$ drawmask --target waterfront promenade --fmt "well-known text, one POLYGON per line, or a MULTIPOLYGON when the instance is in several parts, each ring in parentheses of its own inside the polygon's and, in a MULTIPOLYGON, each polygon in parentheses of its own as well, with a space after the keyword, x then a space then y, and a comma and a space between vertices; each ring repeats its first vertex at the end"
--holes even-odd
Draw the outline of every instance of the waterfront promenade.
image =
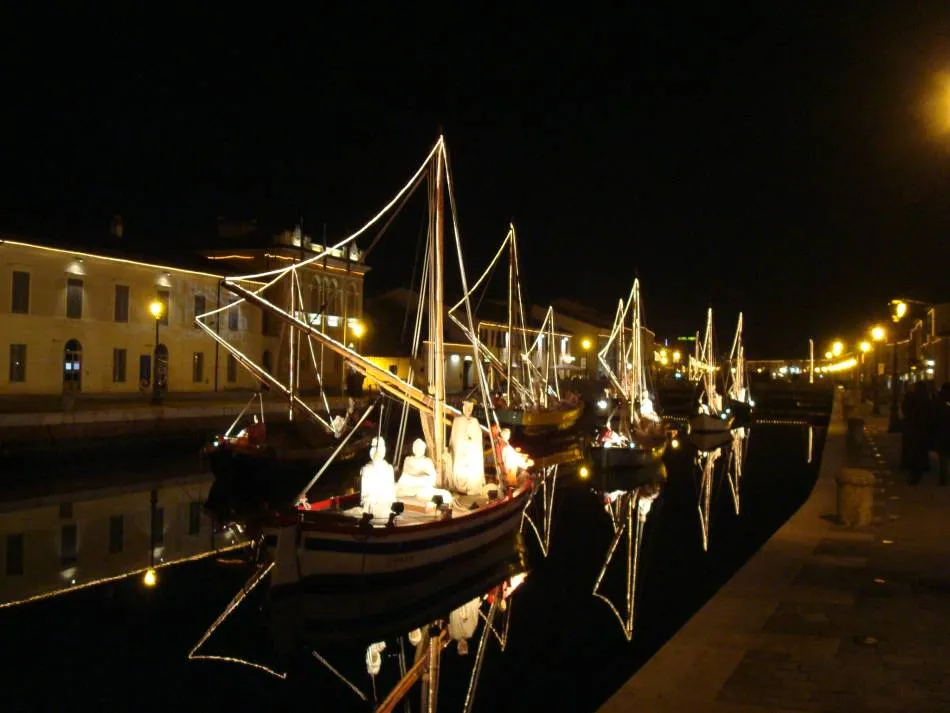
POLYGON ((910 486, 899 469, 900 435, 887 433, 887 417, 868 417, 861 454, 846 448, 846 426, 841 416, 839 399, 836 403, 815 489, 801 508, 669 642, 600 708, 600 713, 640 712, 785 713, 796 711, 848 712, 877 711, 950 711, 950 517, 950 487, 938 486, 935 463, 920 485, 910 486), (878 477, 872 525, 851 529, 835 524, 837 471, 845 465, 869 469, 878 477))

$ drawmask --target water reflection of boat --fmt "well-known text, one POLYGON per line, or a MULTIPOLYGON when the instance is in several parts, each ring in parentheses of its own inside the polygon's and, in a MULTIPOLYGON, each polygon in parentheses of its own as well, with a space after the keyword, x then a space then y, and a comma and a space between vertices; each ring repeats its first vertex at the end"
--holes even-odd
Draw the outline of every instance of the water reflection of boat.
POLYGON ((733 442, 733 436, 730 431, 718 433, 690 433, 688 438, 690 443, 697 449, 694 458, 694 468, 698 476, 697 492, 698 502, 698 511, 701 529, 703 549, 708 551, 711 509, 716 476, 717 465, 723 453, 723 449, 730 449, 733 442))
POLYGON ((740 510, 740 499, 741 487, 745 458, 748 450, 751 428, 745 427, 739 427, 731 430, 732 442, 729 451, 729 459, 727 471, 735 512, 738 516, 740 510))
POLYGON ((642 469, 636 486, 631 487, 627 482, 620 490, 611 488, 617 483, 606 478, 597 491, 602 498, 613 529, 613 535, 602 566, 594 583, 593 595, 606 603, 619 622, 627 640, 632 640, 635 622, 637 578, 642 541, 648 517, 665 484, 667 476, 665 465, 661 462, 652 467, 642 469), (624 578, 623 596, 619 605, 606 592, 609 587, 605 581, 618 552, 622 552, 622 564, 613 564, 624 578))
MULTIPOLYGON (((271 632, 282 667, 274 668, 234 655, 203 653, 213 635, 255 587, 263 583, 273 568, 273 562, 263 562, 230 604, 188 653, 191 660, 213 660, 246 665, 284 679, 295 676, 295 662, 317 661, 334 680, 377 711, 389 711, 415 689, 420 693, 423 712, 436 713, 439 696, 442 651, 454 642, 460 655, 468 654, 470 640, 479 635, 462 710, 470 711, 489 643, 495 639, 503 652, 508 640, 513 595, 528 576, 522 548, 513 540, 496 548, 421 577, 340 589, 321 588, 283 587, 279 593, 272 586, 261 608, 267 629, 271 632), (367 673, 370 678, 370 688, 365 685, 367 673)), ((311 681, 314 671, 306 665, 299 672, 311 681)))

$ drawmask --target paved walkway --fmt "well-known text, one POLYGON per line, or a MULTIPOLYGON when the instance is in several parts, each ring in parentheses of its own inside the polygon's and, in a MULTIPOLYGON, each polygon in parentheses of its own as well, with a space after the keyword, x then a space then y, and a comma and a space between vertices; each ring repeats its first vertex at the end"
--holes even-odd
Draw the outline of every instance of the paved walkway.
POLYGON ((818 482, 808 501, 734 577, 644 666, 600 709, 600 713, 631 711, 657 713, 692 711, 715 713, 914 711, 950 711, 950 487, 938 486, 935 464, 919 486, 910 486, 899 468, 900 435, 886 433, 886 417, 869 418, 861 454, 845 452, 845 428, 837 408, 825 447, 818 482), (835 474, 842 465, 866 468, 878 475, 873 522, 869 527, 850 529, 833 524, 836 507, 835 474))

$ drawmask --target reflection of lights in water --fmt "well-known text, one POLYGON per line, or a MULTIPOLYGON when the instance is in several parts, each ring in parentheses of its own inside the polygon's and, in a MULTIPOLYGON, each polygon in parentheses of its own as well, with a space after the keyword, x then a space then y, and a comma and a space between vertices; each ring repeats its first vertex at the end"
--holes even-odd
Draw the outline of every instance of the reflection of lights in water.
POLYGON ((671 446, 674 450, 675 449, 679 448, 679 443, 678 439, 674 438, 671 441, 671 446))
POLYGON ((155 568, 148 568, 145 573, 143 577, 143 581, 144 585, 151 588, 155 586, 157 582, 157 574, 155 568))
POLYGON ((608 405, 606 401, 604 400, 599 400, 597 403, 597 407, 601 410, 602 410, 606 409, 608 405))

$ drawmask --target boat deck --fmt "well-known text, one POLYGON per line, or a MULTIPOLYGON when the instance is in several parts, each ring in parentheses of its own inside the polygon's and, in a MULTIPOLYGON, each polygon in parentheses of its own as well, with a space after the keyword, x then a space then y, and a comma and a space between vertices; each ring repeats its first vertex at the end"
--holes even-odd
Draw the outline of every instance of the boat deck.
MULTIPOLYGON (((411 496, 398 498, 405 506, 404 511, 396 518, 395 525, 404 527, 431 522, 441 518, 440 512, 431 506, 430 501, 420 497, 411 496)), ((489 483, 479 494, 467 494, 455 493, 451 505, 452 518, 463 517, 472 513, 493 500, 487 495, 490 491, 500 489, 497 484, 489 483)), ((362 519, 363 511, 359 505, 342 511, 343 515, 358 520, 362 519)), ((384 526, 388 523, 388 518, 374 518, 372 524, 379 527, 384 526)))

